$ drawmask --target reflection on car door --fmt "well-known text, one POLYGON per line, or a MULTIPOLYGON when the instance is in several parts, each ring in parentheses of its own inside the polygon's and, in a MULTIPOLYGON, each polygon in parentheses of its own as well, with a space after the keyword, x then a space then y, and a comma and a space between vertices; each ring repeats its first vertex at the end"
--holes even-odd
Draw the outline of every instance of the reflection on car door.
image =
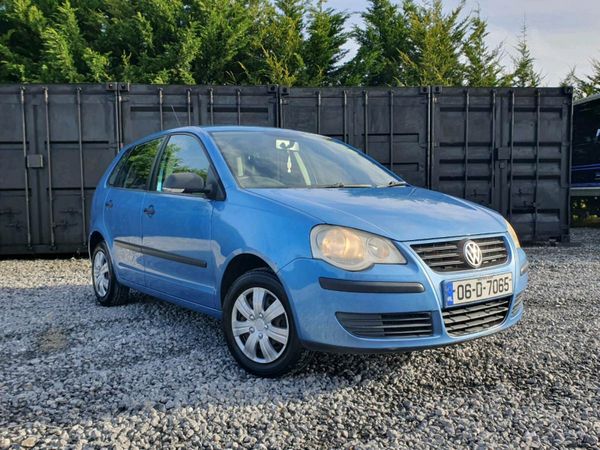
POLYGON ((156 171, 156 179, 145 196, 143 203, 142 226, 146 285, 150 288, 178 298, 208 307, 215 307, 214 265, 211 249, 211 221, 213 202, 202 193, 189 187, 190 180, 201 178, 204 185, 212 173, 209 160, 199 141, 193 135, 177 134, 170 137, 162 152, 156 171))
POLYGON ((162 138, 136 146, 123 156, 113 171, 109 179, 109 186, 104 202, 104 218, 108 229, 111 233, 110 240, 113 261, 116 266, 120 278, 140 285, 144 285, 144 274, 143 255, 141 251, 141 212, 142 204, 154 161, 162 142, 162 138))

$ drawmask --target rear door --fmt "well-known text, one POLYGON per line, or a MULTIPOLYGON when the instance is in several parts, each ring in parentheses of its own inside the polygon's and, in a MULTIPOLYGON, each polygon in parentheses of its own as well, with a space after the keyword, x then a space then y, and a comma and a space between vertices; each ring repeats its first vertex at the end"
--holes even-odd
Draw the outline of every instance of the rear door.
POLYGON ((155 290, 207 307, 215 307, 214 263, 211 248, 211 220, 214 202, 201 192, 186 189, 176 183, 187 179, 201 177, 206 185, 214 184, 214 174, 208 157, 202 145, 196 137, 186 134, 175 134, 170 137, 163 150, 156 168, 156 179, 146 194, 143 202, 142 225, 146 285, 155 290))
POLYGON ((144 285, 144 257, 141 250, 142 239, 141 226, 142 203, 149 182, 153 164, 164 138, 160 138, 139 145, 130 150, 119 162, 109 179, 109 186, 104 203, 104 217, 110 237, 112 260, 116 267, 120 278, 140 285, 144 285))

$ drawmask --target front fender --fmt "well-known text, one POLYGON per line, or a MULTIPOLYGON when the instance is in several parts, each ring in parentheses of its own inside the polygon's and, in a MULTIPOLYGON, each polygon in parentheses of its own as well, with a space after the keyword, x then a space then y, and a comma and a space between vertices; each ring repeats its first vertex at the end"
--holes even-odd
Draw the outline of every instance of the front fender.
POLYGON ((309 216, 286 207, 269 208, 259 202, 255 204, 232 201, 228 200, 215 206, 213 213, 212 224, 214 252, 216 268, 215 275, 218 294, 220 296, 220 286, 225 270, 232 259, 241 254, 250 254, 258 257, 265 261, 275 273, 292 261, 298 258, 311 257, 310 240, 310 231, 315 224, 315 219, 309 216))

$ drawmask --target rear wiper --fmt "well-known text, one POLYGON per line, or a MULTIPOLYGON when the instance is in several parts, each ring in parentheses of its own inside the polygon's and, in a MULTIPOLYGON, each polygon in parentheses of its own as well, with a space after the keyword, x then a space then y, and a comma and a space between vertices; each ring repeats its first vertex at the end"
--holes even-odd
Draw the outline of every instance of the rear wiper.
POLYGON ((320 185, 316 187, 325 188, 370 188, 374 186, 370 184, 345 184, 341 182, 337 182, 339 183, 335 183, 326 185, 320 185))
POLYGON ((408 184, 404 181, 393 180, 385 184, 376 186, 379 188, 386 187, 390 187, 405 186, 408 184))

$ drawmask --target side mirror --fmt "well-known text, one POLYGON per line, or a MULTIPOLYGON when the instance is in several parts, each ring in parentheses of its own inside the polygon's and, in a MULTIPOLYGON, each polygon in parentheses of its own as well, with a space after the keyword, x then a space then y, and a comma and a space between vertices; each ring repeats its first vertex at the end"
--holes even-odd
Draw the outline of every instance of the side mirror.
POLYGON ((204 177, 194 172, 181 172, 177 173, 174 173, 167 177, 163 184, 162 188, 164 192, 194 194, 198 193, 209 194, 212 190, 212 185, 207 186, 204 177))

